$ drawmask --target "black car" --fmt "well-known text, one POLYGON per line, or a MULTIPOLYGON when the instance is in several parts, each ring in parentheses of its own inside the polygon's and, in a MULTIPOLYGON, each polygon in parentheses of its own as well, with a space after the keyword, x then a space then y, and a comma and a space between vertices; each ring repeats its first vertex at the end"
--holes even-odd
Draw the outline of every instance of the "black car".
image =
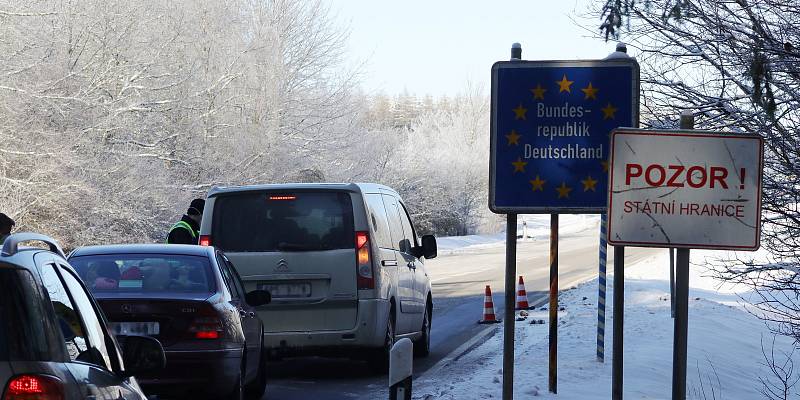
POLYGON ((115 399, 142 400, 146 398, 133 375, 143 371, 154 371, 164 367, 164 352, 157 340, 149 337, 129 337, 121 351, 114 336, 109 330, 102 312, 74 270, 65 259, 63 252, 54 240, 45 236, 31 233, 21 233, 10 236, 4 241, 0 255, 0 381, 3 400, 26 399, 59 400, 72 399, 115 399), (29 242, 45 243, 50 250, 19 246, 29 242))
POLYGON ((118 245, 83 247, 71 253, 69 260, 97 299, 110 321, 110 328, 121 338, 130 335, 147 335, 156 338, 163 344, 166 354, 166 368, 158 373, 141 375, 137 378, 146 391, 166 397, 191 398, 203 397, 240 399, 244 396, 258 398, 262 397, 266 384, 266 358, 262 349, 263 325, 254 308, 270 302, 270 293, 261 290, 245 293, 238 274, 223 253, 212 247, 153 244, 149 245, 118 245))

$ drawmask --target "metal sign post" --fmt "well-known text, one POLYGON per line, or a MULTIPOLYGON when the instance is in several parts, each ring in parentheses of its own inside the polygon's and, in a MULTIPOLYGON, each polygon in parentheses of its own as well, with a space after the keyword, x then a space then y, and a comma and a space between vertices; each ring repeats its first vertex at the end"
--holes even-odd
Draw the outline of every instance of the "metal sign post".
POLYGON ((504 341, 503 399, 511 399, 513 395, 514 290, 516 243, 516 216, 523 213, 551 213, 549 388, 555 394, 557 390, 558 269, 558 217, 560 213, 604 213, 607 207, 609 132, 620 126, 636 126, 638 121, 639 69, 635 60, 620 52, 606 60, 552 61, 522 61, 520 46, 516 43, 512 49, 512 61, 496 62, 492 67, 489 207, 492 212, 508 215, 506 267, 506 314, 504 341))
POLYGON ((689 286, 689 271, 690 249, 682 248, 678 248, 676 256, 676 296, 675 301, 676 305, 674 323, 673 358, 672 387, 672 400, 686 400, 686 392, 687 356, 688 330, 688 308, 689 286))
POLYGON ((624 252, 625 248, 622 246, 614 246, 614 269, 613 302, 613 321, 612 366, 612 400, 622 400, 623 396, 623 355, 624 309, 624 252))
POLYGON ((509 400, 513 399, 514 342, 515 322, 514 314, 515 312, 515 286, 516 266, 517 228, 517 214, 507 214, 506 239, 505 301, 504 308, 504 335, 503 358, 503 400, 509 400))
MULTIPOLYGON (((760 244, 761 208, 761 193, 764 139, 754 134, 724 132, 694 131, 692 114, 684 113, 681 119, 682 130, 664 130, 616 129, 611 136, 611 167, 608 208, 608 243, 617 246, 676 248, 672 396, 673 400, 686 400, 689 271, 690 248, 726 250, 757 250, 760 244)), ((615 286, 615 309, 618 290, 615 286)))
MULTIPOLYGON (((688 319, 689 273, 690 252, 689 248, 678 248, 677 253, 676 267, 675 293, 671 300, 674 305, 673 311, 674 325, 672 389, 672 400, 685 400, 686 394, 687 355, 688 335, 688 319)), ((680 118, 680 128, 688 130, 694 129, 694 116, 689 112, 683 112, 680 118)))
POLYGON ((555 213, 551 215, 550 242, 550 274, 549 297, 549 374, 548 385, 550 393, 557 393, 557 354, 558 300, 558 238, 559 214, 555 213))

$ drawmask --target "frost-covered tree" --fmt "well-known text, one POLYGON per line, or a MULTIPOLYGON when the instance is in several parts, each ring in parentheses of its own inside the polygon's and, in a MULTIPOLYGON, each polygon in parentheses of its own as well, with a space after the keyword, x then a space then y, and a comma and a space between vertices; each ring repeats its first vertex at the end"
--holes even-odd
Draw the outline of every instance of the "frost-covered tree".
POLYGON ((628 0, 607 0, 602 7, 603 22, 601 30, 606 38, 617 36, 634 48, 642 69, 643 95, 643 112, 652 115, 651 125, 675 127, 680 110, 689 109, 696 114, 698 128, 732 130, 758 133, 766 139, 763 193, 763 222, 762 245, 769 253, 770 261, 741 260, 737 264, 725 263, 723 271, 725 278, 753 285, 760 297, 756 305, 763 311, 762 316, 775 322, 773 326, 780 333, 800 340, 800 9, 796 0, 745 0, 725 1, 703 0, 654 0, 643 2, 628 0))
POLYGON ((183 212, 190 198, 203 195, 211 185, 311 179, 306 171, 326 169, 341 138, 349 136, 354 106, 350 97, 356 74, 342 67, 345 32, 335 26, 328 8, 321 1, 253 0, 163 2, 159 1, 84 0, 32 2, 9 0, 0 5, 0 209, 18 219, 19 228, 46 232, 71 245, 98 243, 162 240, 171 222, 183 212))
POLYGON ((422 232, 443 235, 467 235, 493 227, 494 219, 487 210, 488 178, 488 145, 489 99, 481 90, 469 88, 463 94, 454 98, 429 99, 421 102, 408 93, 398 96, 390 106, 386 106, 387 98, 380 96, 366 99, 366 116, 380 123, 364 123, 365 131, 358 151, 367 155, 357 171, 356 180, 371 180, 388 184, 398 190, 408 204, 416 225, 422 232), (402 115, 403 123, 397 125, 398 115, 402 115))

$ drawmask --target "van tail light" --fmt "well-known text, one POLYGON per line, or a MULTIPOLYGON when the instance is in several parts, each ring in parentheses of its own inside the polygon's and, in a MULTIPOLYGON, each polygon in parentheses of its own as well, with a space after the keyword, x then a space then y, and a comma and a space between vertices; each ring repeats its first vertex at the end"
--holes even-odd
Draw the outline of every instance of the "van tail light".
POLYGON ((211 246, 211 236, 209 235, 201 235, 199 239, 199 245, 202 246, 211 246))
POLYGON ((27 374, 15 376, 11 379, 6 386, 2 400, 64 400, 64 394, 61 381, 55 377, 44 375, 34 375, 27 374))
POLYGON ((360 231, 355 235, 357 270, 357 285, 358 289, 374 289, 375 285, 372 262, 371 261, 369 236, 368 232, 360 231))
POLYGON ((223 325, 220 319, 215 317, 202 317, 200 318, 195 318, 189 326, 189 331, 195 339, 218 339, 222 337, 224 332, 223 325))

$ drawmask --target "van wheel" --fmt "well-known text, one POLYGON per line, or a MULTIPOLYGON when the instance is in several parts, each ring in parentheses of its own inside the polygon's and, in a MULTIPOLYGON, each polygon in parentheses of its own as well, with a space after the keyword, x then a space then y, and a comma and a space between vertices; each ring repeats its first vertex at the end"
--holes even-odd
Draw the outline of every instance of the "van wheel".
POLYGON ((414 352, 417 357, 427 357, 430 353, 430 337, 432 317, 431 306, 430 301, 426 305, 425 313, 423 318, 423 322, 421 330, 422 335, 418 341, 414 343, 414 352))
POLYGON ((379 372, 384 373, 389 370, 389 356, 391 349, 395 342, 395 314, 393 306, 387 321, 387 325, 386 334, 383 347, 375 350, 372 355, 368 358, 368 363, 371 369, 376 370, 379 372))

